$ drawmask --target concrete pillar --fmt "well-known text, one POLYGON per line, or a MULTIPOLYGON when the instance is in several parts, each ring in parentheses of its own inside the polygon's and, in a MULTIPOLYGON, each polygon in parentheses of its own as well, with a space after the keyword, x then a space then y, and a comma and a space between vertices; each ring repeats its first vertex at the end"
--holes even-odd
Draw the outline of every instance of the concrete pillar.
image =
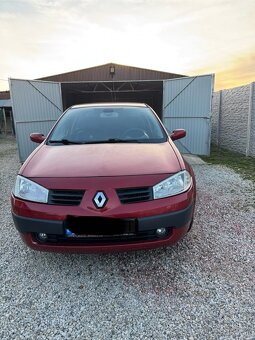
POLYGON ((218 147, 220 147, 221 141, 220 142, 221 128, 221 124, 222 108, 222 90, 220 90, 219 93, 219 99, 218 116, 217 124, 216 139, 216 143, 218 147))
POLYGON ((246 152, 246 156, 249 156, 250 154, 250 150, 251 134, 251 130, 252 126, 251 126, 253 110, 253 104, 254 86, 255 83, 254 83, 253 81, 250 85, 249 105, 248 113, 247 126, 247 137, 246 152))

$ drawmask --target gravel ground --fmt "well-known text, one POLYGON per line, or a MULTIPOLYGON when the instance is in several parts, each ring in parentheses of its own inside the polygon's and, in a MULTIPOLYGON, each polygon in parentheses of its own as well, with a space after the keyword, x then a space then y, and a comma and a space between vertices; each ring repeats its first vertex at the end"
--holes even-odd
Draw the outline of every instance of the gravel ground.
POLYGON ((0 140, 0 162, 1 166, 0 181, 1 193, 0 202, 1 206, 0 271, 0 339, 177 339, 251 339, 255 336, 254 289, 254 229, 255 214, 254 207, 254 189, 251 182, 242 180, 236 173, 222 166, 202 165, 194 165, 198 188, 198 197, 195 221, 192 231, 176 246, 157 250, 115 254, 97 255, 67 255, 35 252, 27 248, 21 241, 15 229, 11 218, 9 196, 19 166, 14 142, 10 139, 6 141, 0 140))

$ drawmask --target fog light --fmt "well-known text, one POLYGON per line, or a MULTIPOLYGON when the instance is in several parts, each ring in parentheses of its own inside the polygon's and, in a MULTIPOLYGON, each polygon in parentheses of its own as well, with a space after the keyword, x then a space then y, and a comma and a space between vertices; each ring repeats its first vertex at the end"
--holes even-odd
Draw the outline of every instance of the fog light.
POLYGON ((157 236, 164 236, 165 235, 167 230, 165 229, 167 228, 159 228, 155 230, 157 231, 156 232, 157 236))
POLYGON ((41 239, 39 240, 46 241, 48 237, 47 234, 43 233, 39 233, 38 236, 38 237, 41 239))

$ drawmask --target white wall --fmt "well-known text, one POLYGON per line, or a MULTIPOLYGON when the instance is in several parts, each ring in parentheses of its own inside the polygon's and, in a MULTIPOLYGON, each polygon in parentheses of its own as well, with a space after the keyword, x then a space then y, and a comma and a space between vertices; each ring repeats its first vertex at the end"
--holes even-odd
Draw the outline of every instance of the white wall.
POLYGON ((220 146, 220 147, 235 151, 243 154, 255 156, 255 87, 252 82, 251 84, 226 90, 224 90, 214 93, 214 96, 212 106, 212 142, 220 146))

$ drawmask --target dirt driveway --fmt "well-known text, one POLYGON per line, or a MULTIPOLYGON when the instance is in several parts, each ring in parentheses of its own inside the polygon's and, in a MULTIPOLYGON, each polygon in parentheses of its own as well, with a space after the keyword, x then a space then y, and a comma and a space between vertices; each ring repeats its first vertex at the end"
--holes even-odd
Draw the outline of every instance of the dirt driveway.
POLYGON ((195 221, 192 231, 175 247, 149 251, 115 254, 97 255, 70 255, 41 253, 30 250, 21 241, 11 220, 9 197, 19 165, 14 141, 0 141, 0 181, 1 191, 0 202, 1 206, 0 215, 0 339, 174 339, 250 339, 255 335, 254 272, 255 248, 254 235, 255 231, 254 188, 251 182, 242 180, 236 173, 224 167, 204 164, 194 166, 198 188, 198 197, 195 221))

